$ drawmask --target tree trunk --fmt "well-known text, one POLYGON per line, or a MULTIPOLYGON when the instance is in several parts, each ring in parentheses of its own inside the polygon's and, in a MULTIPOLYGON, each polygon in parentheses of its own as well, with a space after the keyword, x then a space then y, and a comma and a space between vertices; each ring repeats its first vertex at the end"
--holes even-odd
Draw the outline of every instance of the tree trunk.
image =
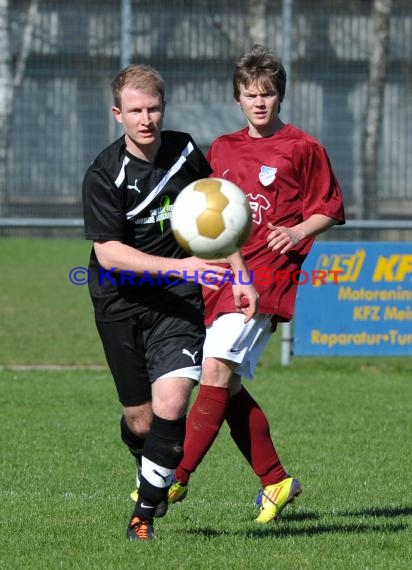
POLYGON ((366 219, 377 219, 379 213, 377 205, 378 201, 377 189, 378 181, 379 141, 382 129, 382 121, 384 102, 384 94, 386 78, 386 62, 390 41, 390 26, 391 0, 374 0, 371 16, 373 33, 372 48, 370 61, 365 123, 363 139, 363 167, 362 202, 360 210, 360 217, 366 219))
POLYGON ((7 136, 8 122, 12 105, 13 81, 11 67, 11 58, 9 37, 8 14, 9 11, 8 0, 0 0, 0 216, 3 215, 6 193, 7 157, 7 136))
POLYGON ((7 201, 7 155, 9 135, 10 121, 13 111, 13 102, 15 98, 16 92, 20 86, 23 79, 27 61, 31 48, 33 28, 38 10, 38 4, 39 0, 31 0, 29 5, 25 27, 22 34, 21 48, 17 56, 16 65, 14 71, 12 65, 12 58, 9 35, 10 25, 9 0, 0 0, 0 216, 4 215, 5 206, 7 201))
POLYGON ((248 17, 249 31, 249 35, 251 44, 259 44, 266 45, 267 41, 266 24, 266 0, 249 0, 249 13, 248 17))

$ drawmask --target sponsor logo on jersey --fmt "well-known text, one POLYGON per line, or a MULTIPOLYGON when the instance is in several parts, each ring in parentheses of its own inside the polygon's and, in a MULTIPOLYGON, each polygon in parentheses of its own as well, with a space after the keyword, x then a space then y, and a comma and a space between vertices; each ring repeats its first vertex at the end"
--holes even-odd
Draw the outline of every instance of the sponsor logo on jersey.
POLYGON ((138 179, 135 179, 134 184, 132 185, 127 185, 128 190, 129 189, 132 189, 139 193, 141 193, 141 191, 138 187, 137 185, 138 179))
POLYGON ((171 213, 172 209, 170 197, 166 195, 165 194, 160 201, 161 214, 159 218, 159 222, 162 235, 163 234, 164 228, 164 219, 167 219, 171 217, 171 213))
POLYGON ((159 222, 160 228, 162 235, 164 232, 164 220, 170 219, 172 214, 172 206, 170 197, 166 195, 162 197, 159 208, 150 209, 150 215, 146 217, 142 218, 136 218, 135 223, 138 224, 151 224, 159 222))

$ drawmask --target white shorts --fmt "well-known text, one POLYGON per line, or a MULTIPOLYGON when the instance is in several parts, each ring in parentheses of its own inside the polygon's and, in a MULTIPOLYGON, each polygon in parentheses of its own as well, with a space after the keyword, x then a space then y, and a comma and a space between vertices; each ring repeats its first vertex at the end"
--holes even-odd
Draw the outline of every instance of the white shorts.
POLYGON ((264 314, 255 315, 248 323, 244 323, 245 316, 240 313, 221 314, 206 330, 206 338, 203 349, 203 359, 210 357, 221 358, 236 363, 233 372, 248 379, 253 379, 256 366, 262 352, 273 333, 273 328, 271 320, 272 315, 264 314))

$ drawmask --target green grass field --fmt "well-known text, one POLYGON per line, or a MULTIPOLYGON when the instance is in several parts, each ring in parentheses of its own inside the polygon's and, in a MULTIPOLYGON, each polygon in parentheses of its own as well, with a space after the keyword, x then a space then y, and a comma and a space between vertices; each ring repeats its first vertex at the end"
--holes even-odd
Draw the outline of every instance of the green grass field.
POLYGON ((79 266, 87 267, 90 249, 90 242, 83 241, 7 239, 0 239, 0 265, 2 269, 2 286, 0 290, 0 364, 53 364, 70 365, 105 364, 104 355, 99 343, 93 319, 93 313, 87 286, 76 286, 71 283, 68 276, 71 268, 79 266))
POLYGON ((268 347, 250 390, 262 404, 271 422, 273 436, 285 466, 300 479, 305 491, 276 524, 259 527, 252 521, 257 514, 253 502, 260 484, 232 443, 225 427, 193 479, 187 501, 171 507, 166 517, 156 522, 157 541, 146 543, 128 543, 124 533, 133 504, 128 496, 134 481, 133 461, 120 441, 118 426, 120 411, 110 374, 105 370, 87 370, 88 365, 104 365, 103 354, 95 331, 87 288, 71 285, 67 277, 70 267, 87 265, 89 245, 80 241, 4 240, 0 240, 0 262, 6 278, 1 289, 0 326, 1 472, 0 495, 1 502, 0 569, 165 569, 169 570, 248 569, 312 570, 346 569, 367 570, 408 569, 412 566, 412 497, 410 489, 412 425, 412 360, 407 358, 296 358, 291 367, 280 368, 278 338, 268 347), (85 369, 39 370, 15 370, 14 365, 84 365, 85 369))

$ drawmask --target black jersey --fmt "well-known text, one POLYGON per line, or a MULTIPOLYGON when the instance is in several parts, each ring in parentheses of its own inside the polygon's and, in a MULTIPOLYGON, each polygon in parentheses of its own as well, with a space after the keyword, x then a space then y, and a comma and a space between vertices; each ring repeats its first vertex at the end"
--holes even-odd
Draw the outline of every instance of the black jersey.
MULTIPOLYGON (((153 163, 135 157, 126 150, 124 135, 101 152, 88 169, 83 180, 83 209, 86 239, 98 241, 118 241, 147 253, 164 257, 180 258, 188 256, 174 239, 170 222, 172 207, 179 192, 192 181, 209 176, 211 169, 205 157, 188 134, 174 131, 162 131, 161 144, 153 163)), ((157 307, 163 300, 167 304, 173 301, 174 297, 193 293, 193 287, 201 288, 195 285, 163 283, 160 278, 129 279, 122 273, 106 272, 100 267, 92 248, 89 266, 90 277, 89 288, 94 305, 97 319, 106 321, 122 319, 134 313, 142 304, 147 305, 156 299, 157 307)))

